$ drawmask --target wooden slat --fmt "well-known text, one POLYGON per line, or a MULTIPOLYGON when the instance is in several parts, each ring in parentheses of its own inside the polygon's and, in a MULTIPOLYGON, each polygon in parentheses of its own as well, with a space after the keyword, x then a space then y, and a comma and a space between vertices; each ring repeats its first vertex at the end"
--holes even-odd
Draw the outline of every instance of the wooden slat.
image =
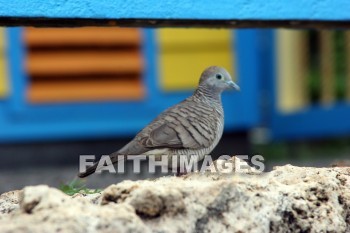
POLYGON ((346 55, 346 98, 350 103, 350 31, 345 31, 346 55))
POLYGON ((5 51, 6 45, 6 41, 7 43, 5 33, 5 28, 2 28, 1 26, 0 31, 0 36, 1 34, 0 39, 0 49, 1 51, 5 51))
POLYGON ((127 28, 106 28, 90 27, 88 28, 26 28, 24 34, 24 39, 29 46, 77 46, 96 45, 100 46, 111 45, 141 45, 141 31, 137 29, 127 28))
POLYGON ((7 65, 6 48, 5 32, 4 28, 0 28, 0 98, 6 97, 9 93, 9 87, 7 69, 7 65))
POLYGON ((61 82, 33 82, 29 87, 27 94, 27 99, 32 103, 62 102, 83 101, 92 101, 115 100, 138 100, 144 98, 144 89, 141 80, 112 80, 94 81, 88 80, 90 81, 78 82, 69 81, 61 82))
POLYGON ((277 82, 278 88, 278 109, 285 112, 295 111, 303 108, 308 104, 307 87, 307 81, 309 58, 307 38, 307 31, 278 30, 277 36, 278 68, 278 78, 277 82))
POLYGON ((334 102, 335 96, 334 83, 335 77, 334 58, 333 35, 332 31, 325 30, 320 32, 320 46, 321 68, 320 66, 321 72, 321 102, 328 105, 334 102))
POLYGON ((300 49, 299 56, 298 61, 299 59, 300 76, 298 80, 299 81, 299 85, 301 89, 299 93, 301 95, 300 100, 301 98, 301 104, 299 104, 303 107, 305 107, 310 104, 308 85, 308 81, 310 69, 310 56, 309 39, 309 35, 307 31, 303 29, 300 33, 299 43, 300 49))
POLYGON ((44 76, 55 75, 63 75, 68 74, 72 75, 76 74, 80 75, 87 74, 112 73, 116 74, 125 73, 140 73, 143 68, 143 60, 140 53, 138 51, 124 52, 113 52, 85 51, 87 52, 45 53, 29 53, 26 66, 28 73, 33 76, 38 75, 44 76))

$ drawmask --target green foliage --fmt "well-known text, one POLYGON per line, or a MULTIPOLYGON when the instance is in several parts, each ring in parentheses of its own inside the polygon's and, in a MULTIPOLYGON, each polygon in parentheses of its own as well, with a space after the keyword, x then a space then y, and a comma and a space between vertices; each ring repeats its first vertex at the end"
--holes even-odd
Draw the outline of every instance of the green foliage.
POLYGON ((86 188, 86 185, 84 181, 75 179, 70 182, 65 184, 61 184, 59 188, 62 192, 66 193, 66 194, 71 196, 77 193, 87 194, 91 194, 98 193, 102 191, 101 189, 90 189, 86 188))
MULTIPOLYGON (((346 44, 344 31, 339 30, 334 32, 333 37, 333 45, 334 57, 329 58, 329 62, 334 64, 335 78, 333 85, 335 93, 336 100, 342 100, 345 98, 346 90, 346 71, 347 67, 346 44)), ((308 88, 310 99, 312 103, 318 103, 320 99, 321 95, 321 67, 320 60, 321 52, 319 46, 319 32, 312 30, 308 32, 309 38, 309 46, 310 60, 308 76, 308 88)))

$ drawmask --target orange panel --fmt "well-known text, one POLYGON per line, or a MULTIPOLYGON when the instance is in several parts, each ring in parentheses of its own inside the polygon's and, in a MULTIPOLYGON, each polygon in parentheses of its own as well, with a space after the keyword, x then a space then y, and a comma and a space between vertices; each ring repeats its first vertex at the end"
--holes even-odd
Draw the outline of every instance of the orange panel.
POLYGON ((88 28, 26 28, 24 35, 24 39, 29 46, 56 46, 73 45, 77 46, 96 45, 102 46, 109 45, 140 45, 142 36, 140 30, 136 29, 128 28, 106 28, 90 27, 88 28))
POLYGON ((41 82, 33 82, 28 89, 27 98, 30 102, 34 103, 55 102, 87 101, 116 100, 114 99, 123 100, 138 100, 144 98, 144 89, 141 80, 102 80, 92 81, 90 80, 82 82, 78 81, 74 82, 75 81, 41 82))
POLYGON ((144 98, 144 87, 141 79, 141 75, 143 68, 143 59, 140 49, 142 36, 140 30, 128 28, 91 28, 26 28, 24 35, 24 40, 29 48, 26 62, 26 69, 31 80, 27 93, 28 100, 33 103, 46 103, 59 102, 82 101, 125 100, 138 100, 144 98), (40 49, 34 49, 37 47, 43 47, 40 49))
POLYGON ((143 60, 139 51, 126 52, 107 52, 93 51, 77 52, 73 51, 73 52, 40 53, 29 53, 27 61, 27 70, 32 76, 39 75, 61 75, 70 74, 72 75, 77 74, 81 75, 86 74, 113 73, 138 73, 142 71, 143 67, 143 60))

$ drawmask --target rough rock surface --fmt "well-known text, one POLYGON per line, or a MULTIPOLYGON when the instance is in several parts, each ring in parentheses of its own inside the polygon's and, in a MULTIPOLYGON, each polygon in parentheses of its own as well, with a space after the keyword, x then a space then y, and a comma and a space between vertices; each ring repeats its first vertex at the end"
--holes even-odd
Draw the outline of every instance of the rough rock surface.
POLYGON ((56 189, 45 186, 26 187, 20 191, 15 191, 3 194, 0 198, 0 220, 1 232, 159 232, 350 232, 350 167, 326 168, 318 168, 296 167, 288 165, 275 168, 272 172, 261 174, 254 172, 246 174, 204 174, 195 173, 182 177, 164 177, 156 180, 136 181, 125 181, 115 185, 111 185, 100 194, 93 194, 89 195, 77 194, 72 197, 66 195, 56 189))

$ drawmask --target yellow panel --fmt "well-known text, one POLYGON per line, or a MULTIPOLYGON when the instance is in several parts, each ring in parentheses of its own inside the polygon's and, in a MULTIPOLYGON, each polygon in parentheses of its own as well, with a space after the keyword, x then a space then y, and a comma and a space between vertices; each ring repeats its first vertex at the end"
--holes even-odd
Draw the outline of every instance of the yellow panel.
POLYGON ((162 54, 160 63, 160 67, 161 87, 165 90, 191 89, 197 86, 201 72, 207 67, 213 65, 218 65, 227 68, 232 75, 232 58, 229 53, 225 51, 209 52, 202 51, 197 53, 190 52, 186 53, 174 53, 162 54))
POLYGON ((5 50, 6 52, 5 45, 5 36, 4 29, 2 28, 0 28, 0 97, 5 97, 8 93, 8 82, 7 78, 6 61, 6 57, 5 50))
MULTIPOLYGON (((220 46, 220 44, 225 45, 230 42, 232 32, 231 30, 217 29, 162 29, 158 31, 158 37, 161 44, 161 49, 169 46, 180 45, 203 46, 215 44, 220 46)), ((214 49, 210 46, 206 49, 214 49)))
POLYGON ((234 58, 232 46, 232 31, 226 30, 191 29, 190 29, 163 29, 158 31, 158 35, 160 50, 159 58, 160 70, 160 84, 163 90, 170 91, 192 89, 197 86, 201 72, 208 66, 216 65, 224 67, 234 76, 234 58))

